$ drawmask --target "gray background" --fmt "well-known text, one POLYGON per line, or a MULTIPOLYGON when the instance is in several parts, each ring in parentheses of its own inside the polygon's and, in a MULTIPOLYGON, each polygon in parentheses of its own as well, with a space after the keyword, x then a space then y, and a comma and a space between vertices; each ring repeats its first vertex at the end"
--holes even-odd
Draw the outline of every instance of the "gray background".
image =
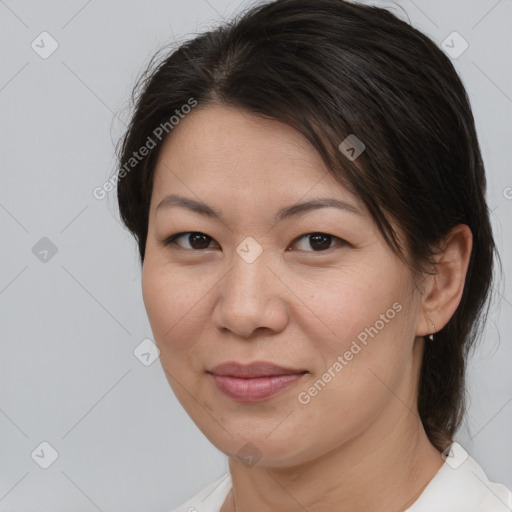
MULTIPOLYGON (((251 3, 225 0, 188 0, 187 4, 173 0, 120 1, 56 1, 0 0, 0 122, 1 160, 0 219, 3 246, 0 276, 1 335, 0 387, 0 511, 167 511, 228 470, 226 458, 197 429, 172 394, 158 360, 146 367, 132 352, 144 339, 152 337, 141 296, 140 271, 135 243, 119 222, 114 192, 101 201, 94 198, 91 191, 104 183, 115 169, 113 147, 128 120, 127 101, 136 77, 156 50, 174 38, 181 40, 206 29, 251 3), (44 60, 30 45, 45 30, 59 43, 56 51, 44 60), (40 467, 51 455, 41 442, 47 441, 59 454, 48 470, 40 467), (57 249, 57 253, 45 252, 46 236, 57 249)), ((470 362, 468 386, 472 398, 466 422, 456 438, 481 464, 491 478, 512 487, 512 383, 510 377, 512 318, 512 297, 505 284, 511 273, 512 177, 511 170, 512 54, 512 2, 508 0, 405 0, 392 10, 441 44, 455 30, 470 44, 467 50, 454 61, 470 95, 488 174, 488 197, 496 239, 504 262, 504 279, 495 287, 500 300, 493 305, 483 342, 470 362)))

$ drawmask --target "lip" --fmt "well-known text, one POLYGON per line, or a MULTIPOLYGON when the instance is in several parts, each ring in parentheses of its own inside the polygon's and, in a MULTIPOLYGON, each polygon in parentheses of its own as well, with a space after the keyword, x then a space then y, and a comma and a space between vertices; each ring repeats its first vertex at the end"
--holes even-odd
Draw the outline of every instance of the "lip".
POLYGON ((252 378, 304 373, 308 370, 282 367, 269 362, 263 361, 254 362, 249 364, 243 364, 233 361, 223 363, 212 368, 209 372, 217 375, 244 378, 252 378))
POLYGON ((305 370, 281 367, 268 362, 257 362, 246 365, 235 362, 229 362, 216 366, 207 372, 211 377, 219 390, 228 397, 236 401, 243 402, 256 402, 266 400, 274 396, 300 379, 304 374, 309 373, 305 370))

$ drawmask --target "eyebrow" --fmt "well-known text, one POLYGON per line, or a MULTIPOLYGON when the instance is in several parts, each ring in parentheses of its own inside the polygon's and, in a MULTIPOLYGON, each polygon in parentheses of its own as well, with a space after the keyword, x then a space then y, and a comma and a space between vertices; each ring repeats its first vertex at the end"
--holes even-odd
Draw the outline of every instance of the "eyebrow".
MULTIPOLYGON (((321 208, 332 207, 358 215, 362 215, 359 209, 353 205, 344 201, 333 198, 316 198, 309 201, 295 204, 280 209, 274 217, 272 222, 276 223, 294 216, 298 215, 321 208)), ((174 206, 185 208, 210 218, 216 218, 224 222, 222 218, 222 214, 217 210, 202 202, 182 196, 173 194, 167 196, 159 202, 156 208, 155 213, 162 209, 174 206)))

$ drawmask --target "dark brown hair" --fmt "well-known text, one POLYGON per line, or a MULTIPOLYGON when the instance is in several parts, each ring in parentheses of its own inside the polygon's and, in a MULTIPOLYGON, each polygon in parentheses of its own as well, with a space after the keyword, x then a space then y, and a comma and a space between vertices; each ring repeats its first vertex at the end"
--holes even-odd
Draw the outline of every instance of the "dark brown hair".
MULTIPOLYGON (((363 200, 389 247, 408 264, 415 277, 430 269, 440 241, 458 223, 469 225, 473 235, 473 246, 462 299, 450 321, 425 346, 419 383, 418 410, 428 437, 437 448, 444 451, 461 422, 465 408, 464 374, 468 352, 481 332, 488 309, 484 309, 492 284, 495 247, 485 198, 486 179, 472 113, 466 91, 449 58, 429 38, 385 9, 337 0, 280 0, 253 7, 236 19, 201 35, 170 51, 155 67, 156 54, 139 78, 133 92, 134 114, 118 149, 120 167, 151 138, 155 147, 131 169, 119 174, 117 192, 121 218, 138 242, 141 265, 144 259, 154 168, 164 137, 155 141, 156 130, 193 98, 200 108, 213 103, 234 107, 289 124, 305 136, 321 155, 334 177, 363 200), (365 144, 365 151, 353 162, 337 148, 352 133, 365 144), (405 235, 405 248, 401 244, 391 223, 398 225, 405 235)), ((172 125, 165 131, 172 135, 172 125)))

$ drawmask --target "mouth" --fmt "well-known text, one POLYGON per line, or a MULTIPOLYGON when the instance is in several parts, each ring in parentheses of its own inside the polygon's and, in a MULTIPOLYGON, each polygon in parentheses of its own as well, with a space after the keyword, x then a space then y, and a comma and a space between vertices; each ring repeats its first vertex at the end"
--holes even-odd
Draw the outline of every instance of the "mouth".
POLYGON ((308 373, 307 370, 283 367, 267 362, 258 362, 245 365, 234 362, 228 362, 214 367, 207 372, 213 380, 218 390, 231 399, 241 402, 256 402, 269 399, 295 383, 308 373))

